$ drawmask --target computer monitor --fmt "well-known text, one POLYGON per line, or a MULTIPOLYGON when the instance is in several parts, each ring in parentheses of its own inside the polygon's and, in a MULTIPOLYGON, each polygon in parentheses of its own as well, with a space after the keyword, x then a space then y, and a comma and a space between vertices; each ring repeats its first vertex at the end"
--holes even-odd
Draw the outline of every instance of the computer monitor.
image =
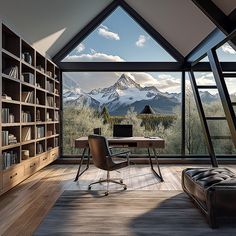
POLYGON ((113 125, 113 137, 132 137, 133 135, 133 127, 132 125, 124 124, 117 124, 113 125))

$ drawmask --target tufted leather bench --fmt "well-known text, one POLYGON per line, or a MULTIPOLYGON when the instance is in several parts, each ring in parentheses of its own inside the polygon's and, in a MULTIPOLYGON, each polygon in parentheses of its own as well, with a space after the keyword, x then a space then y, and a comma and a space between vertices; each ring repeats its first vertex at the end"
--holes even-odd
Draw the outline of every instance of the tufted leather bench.
POLYGON ((233 172, 228 169, 224 168, 189 168, 182 171, 182 187, 185 192, 193 199, 195 204, 199 207, 206 216, 211 227, 214 228, 218 227, 218 220, 222 217, 227 217, 236 216, 236 176, 233 172))

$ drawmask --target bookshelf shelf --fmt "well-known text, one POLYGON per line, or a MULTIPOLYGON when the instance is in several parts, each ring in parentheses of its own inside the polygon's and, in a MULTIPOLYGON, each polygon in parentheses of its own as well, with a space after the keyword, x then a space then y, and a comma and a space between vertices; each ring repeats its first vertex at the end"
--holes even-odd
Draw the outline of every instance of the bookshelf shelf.
POLYGON ((19 143, 14 144, 10 145, 2 146, 2 150, 12 149, 20 146, 22 144, 19 143))
POLYGON ((60 127, 59 122, 60 118, 59 114, 60 106, 60 70, 53 62, 46 58, 38 52, 29 44, 1 22, 0 29, 1 64, 0 65, 1 88, 2 92, 1 101, 2 123, 0 123, 1 132, 2 132, 0 152, 1 158, 1 167, 0 171, 4 178, 8 179, 8 177, 17 173, 13 181, 8 181, 0 187, 0 195, 13 187, 38 170, 49 164, 57 158, 59 154, 59 143, 60 127))

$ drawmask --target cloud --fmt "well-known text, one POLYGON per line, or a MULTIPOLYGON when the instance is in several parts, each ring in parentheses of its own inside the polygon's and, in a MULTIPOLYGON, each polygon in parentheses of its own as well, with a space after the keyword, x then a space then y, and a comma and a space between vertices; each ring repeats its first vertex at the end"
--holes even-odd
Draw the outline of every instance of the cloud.
POLYGON ((144 46, 146 42, 146 41, 150 38, 144 35, 140 35, 138 39, 135 44, 136 44, 137 47, 144 47, 144 46))
POLYGON ((181 92, 181 81, 180 77, 175 77, 170 74, 160 74, 156 77, 155 77, 148 73, 144 72, 135 72, 131 74, 131 77, 128 73, 129 76, 142 86, 144 87, 147 86, 154 86, 159 90, 162 92, 167 92, 172 93, 181 92))
POLYGON ((83 43, 80 43, 75 49, 75 50, 77 54, 85 50, 85 47, 83 43))
POLYGON ((89 92, 94 89, 97 89, 111 86, 112 85, 117 81, 120 76, 120 74, 115 72, 66 72, 64 73, 63 74, 63 79, 71 79, 77 83, 78 83, 81 89, 85 92, 89 92))
POLYGON ((74 55, 68 56, 62 61, 67 62, 124 62, 125 60, 120 57, 116 55, 110 55, 103 53, 97 52, 94 50, 92 54, 88 54, 74 55))
POLYGON ((98 29, 98 33, 99 35, 104 37, 108 39, 115 40, 120 40, 120 38, 118 34, 119 33, 115 33, 111 31, 109 31, 109 28, 103 25, 101 25, 98 29))
POLYGON ((236 54, 236 51, 227 43, 225 43, 221 48, 223 52, 230 54, 236 54))

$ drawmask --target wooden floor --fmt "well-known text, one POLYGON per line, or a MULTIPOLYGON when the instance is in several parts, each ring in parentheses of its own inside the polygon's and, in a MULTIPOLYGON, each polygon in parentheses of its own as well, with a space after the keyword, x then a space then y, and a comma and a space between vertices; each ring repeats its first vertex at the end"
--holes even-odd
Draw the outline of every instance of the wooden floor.
MULTIPOLYGON (((23 182, 12 190, 0 197, 0 234, 9 236, 14 235, 31 235, 42 221, 64 190, 86 190, 89 183, 105 176, 105 172, 92 167, 82 176, 78 182, 73 182, 77 169, 78 165, 52 165, 45 168, 23 182)), ((129 190, 182 190, 181 185, 181 171, 190 165, 162 165, 161 168, 164 180, 163 184, 156 179, 151 171, 149 166, 140 165, 136 165, 122 170, 119 172, 112 172, 112 177, 122 177, 127 185, 129 190)), ((96 185, 92 190, 101 190, 105 189, 105 185, 96 185)), ((115 191, 118 190, 118 186, 114 185, 110 185, 111 189, 115 191)), ((226 166, 229 168, 236 172, 236 166, 226 166)))

